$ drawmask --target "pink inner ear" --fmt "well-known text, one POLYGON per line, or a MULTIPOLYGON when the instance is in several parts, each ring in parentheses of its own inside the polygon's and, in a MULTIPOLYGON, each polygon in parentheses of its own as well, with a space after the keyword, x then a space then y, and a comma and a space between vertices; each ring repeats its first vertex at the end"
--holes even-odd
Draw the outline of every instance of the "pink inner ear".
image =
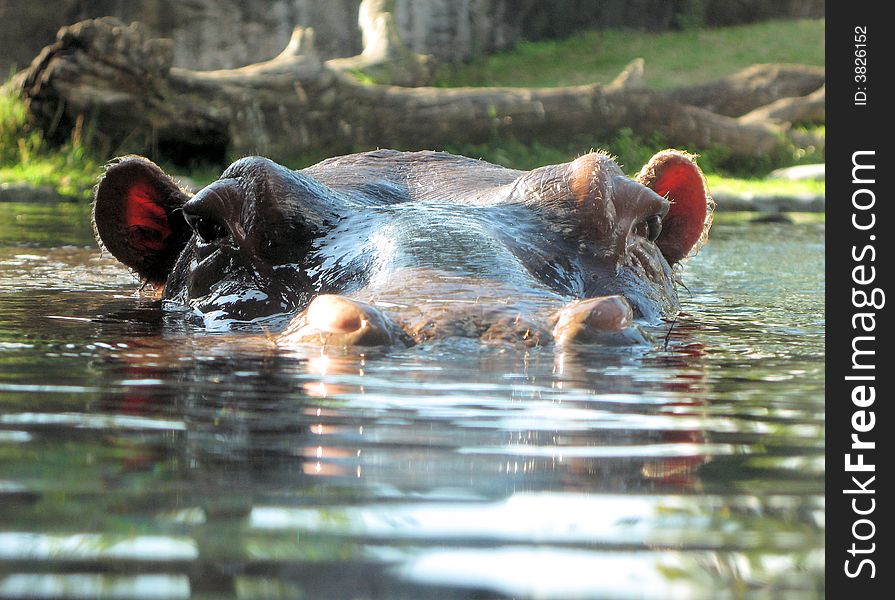
POLYGON ((167 239, 172 233, 165 209, 159 202, 158 192, 149 182, 137 180, 127 189, 124 219, 127 227, 132 233, 134 243, 148 250, 161 250, 165 248, 167 239))
POLYGON ((658 167, 658 176, 649 186, 658 194, 667 198, 672 202, 669 212, 663 220, 662 234, 656 242, 669 262, 677 262, 686 257, 703 235, 707 211, 706 192, 701 175, 694 163, 683 155, 668 159, 665 164, 658 167))

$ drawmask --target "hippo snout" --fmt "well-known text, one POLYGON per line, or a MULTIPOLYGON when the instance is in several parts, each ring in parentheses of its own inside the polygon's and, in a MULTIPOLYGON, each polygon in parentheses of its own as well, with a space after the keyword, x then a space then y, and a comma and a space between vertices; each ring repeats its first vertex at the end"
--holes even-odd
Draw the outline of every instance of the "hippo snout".
POLYGON ((628 179, 608 156, 594 152, 567 163, 521 172, 446 153, 378 151, 332 158, 297 172, 260 157, 242 158, 226 169, 220 178, 191 197, 157 166, 141 157, 127 157, 109 166, 97 189, 93 215, 100 243, 141 279, 163 289, 163 299, 185 306, 215 325, 275 316, 292 319, 282 338, 291 342, 354 345, 403 344, 456 335, 495 339, 518 339, 529 345, 547 343, 644 343, 640 322, 655 322, 678 311, 674 267, 704 242, 710 225, 712 204, 702 174, 691 156, 677 151, 660 151, 634 179, 628 179))

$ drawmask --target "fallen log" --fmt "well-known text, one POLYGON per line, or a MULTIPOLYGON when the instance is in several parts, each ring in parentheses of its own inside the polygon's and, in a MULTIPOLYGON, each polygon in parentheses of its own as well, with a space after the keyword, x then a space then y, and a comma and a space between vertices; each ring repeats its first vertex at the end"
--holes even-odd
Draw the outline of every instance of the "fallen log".
MULTIPOLYGON (((63 137, 80 122, 106 153, 138 152, 178 159, 199 158, 221 162, 238 155, 261 154, 283 162, 301 156, 326 156, 370 148, 439 149, 447 145, 488 142, 505 136, 522 141, 564 141, 585 135, 605 139, 624 127, 645 136, 658 132, 671 145, 692 149, 724 144, 733 156, 752 158, 794 142, 788 123, 779 120, 780 110, 770 118, 757 118, 752 106, 749 119, 730 117, 699 106, 695 91, 688 104, 685 91, 660 92, 647 89, 642 83, 642 63, 633 62, 613 83, 553 88, 445 88, 368 85, 321 61, 313 50, 313 31, 297 28, 288 47, 275 59, 233 70, 196 71, 171 67, 171 45, 167 40, 148 39, 139 23, 129 26, 108 18, 81 22, 61 30, 56 43, 44 49, 28 69, 17 77, 31 114, 44 130, 63 137)), ((774 103, 794 89, 781 83, 761 98, 774 103)))
POLYGON ((806 122, 825 122, 825 85, 805 96, 781 98, 764 106, 757 108, 739 118, 743 121, 760 122, 775 121, 787 123, 806 122))
POLYGON ((756 64, 716 81, 700 85, 686 87, 670 91, 669 96, 679 103, 697 106, 716 113, 727 116, 738 117, 783 98, 807 96, 824 85, 825 75, 823 67, 789 64, 756 64))

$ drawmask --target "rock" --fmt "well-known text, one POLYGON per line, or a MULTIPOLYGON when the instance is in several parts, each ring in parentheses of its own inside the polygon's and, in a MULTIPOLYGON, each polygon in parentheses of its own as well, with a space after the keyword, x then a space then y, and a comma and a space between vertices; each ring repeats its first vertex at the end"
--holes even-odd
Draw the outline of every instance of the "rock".
POLYGON ((792 18, 816 18, 824 14, 824 0, 740 0, 733 2, 729 0, 702 0, 701 7, 705 24, 713 26, 722 26, 753 22, 771 19, 792 18))
POLYGON ((716 202, 716 211, 726 212, 741 211, 750 211, 774 213, 785 212, 823 212, 825 208, 825 196, 809 194, 781 195, 732 194, 724 192, 716 192, 712 194, 716 202))
POLYGON ((808 165, 801 165, 774 170, 769 174, 769 178, 773 179, 792 180, 811 180, 820 181, 825 180, 825 164, 810 164, 808 165))
POLYGON ((750 220, 751 223, 767 223, 788 224, 792 224, 795 222, 788 213, 780 212, 768 213, 762 214, 750 220))
POLYGON ((123 0, 57 0, 51 3, 34 3, 21 0, 0 1, 0 66, 6 74, 13 65, 24 69, 41 48, 51 43, 60 27, 83 20, 112 15, 125 22, 139 21, 145 25, 152 38, 164 37, 173 41, 173 66, 204 70, 234 68, 269 59, 277 55, 287 43, 294 27, 298 24, 313 28, 318 32, 317 48, 326 58, 350 56, 361 51, 360 33, 357 23, 357 11, 360 0, 194 0, 186 3, 175 0, 149 0, 138 2, 123 0))
MULTIPOLYGON (((316 44, 322 59, 356 56, 362 50, 358 16, 359 0, 166 0, 90 0, 60 0, 38 3, 22 0, 0 0, 0 69, 7 74, 13 65, 23 69, 42 48, 52 42, 58 28, 78 21, 112 15, 126 22, 139 21, 146 25, 151 36, 173 39, 173 66, 202 70, 234 68, 273 58, 287 43, 294 26, 311 27, 316 31, 316 44)), ((663 30, 686 22, 730 25, 764 18, 823 17, 823 0, 757 0, 686 2, 668 2, 664 0, 551 0, 395 0, 395 19, 402 41, 416 53, 434 56, 440 62, 452 62, 510 47, 520 40, 561 37, 582 29, 621 28, 663 30)))
POLYGON ((23 182, 5 182, 0 184, 0 202, 19 202, 30 203, 72 201, 77 199, 61 194, 53 188, 49 186, 37 186, 23 182))

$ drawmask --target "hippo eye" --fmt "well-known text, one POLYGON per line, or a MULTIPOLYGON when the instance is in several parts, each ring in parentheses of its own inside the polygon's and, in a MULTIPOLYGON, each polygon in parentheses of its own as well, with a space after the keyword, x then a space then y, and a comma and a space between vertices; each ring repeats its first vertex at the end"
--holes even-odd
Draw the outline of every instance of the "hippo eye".
POLYGON ((227 236, 227 230, 225 226, 218 222, 210 219, 194 215, 184 214, 189 225, 195 232, 202 243, 210 243, 227 236))
POLYGON ((654 215, 639 224, 635 230, 636 234, 646 237, 649 241, 654 242, 658 239, 662 229, 662 220, 660 215, 654 215))
POLYGON ((654 215, 646 220, 648 229, 647 239, 650 241, 655 242, 661 233, 662 229, 662 219, 660 215, 654 215))

